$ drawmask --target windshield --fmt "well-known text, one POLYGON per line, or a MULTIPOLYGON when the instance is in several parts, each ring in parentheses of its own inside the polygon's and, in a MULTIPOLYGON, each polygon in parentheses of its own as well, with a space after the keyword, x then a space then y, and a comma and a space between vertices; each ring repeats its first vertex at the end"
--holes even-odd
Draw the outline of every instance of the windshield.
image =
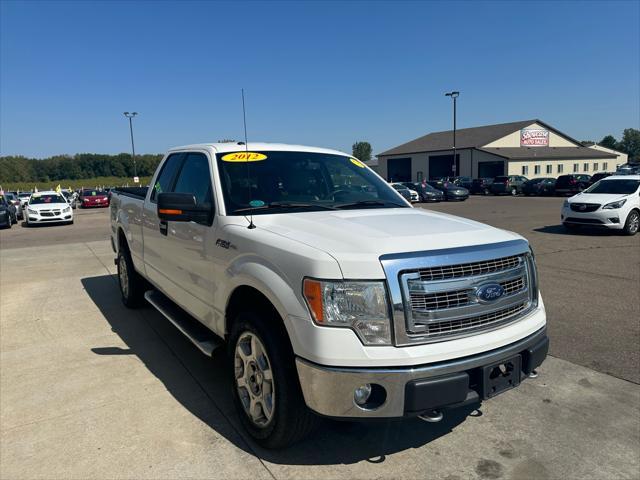
POLYGON ((604 179, 599 181, 584 191, 585 193, 604 194, 621 194, 625 195, 633 193, 637 190, 640 185, 640 180, 628 179, 630 180, 621 180, 623 179, 614 180, 604 179))
POLYGON ((58 194, 51 194, 35 195, 35 194, 30 197, 29 205, 44 204, 66 203, 66 202, 63 196, 58 194))
POLYGON ((83 190, 82 192, 82 196, 98 196, 96 195, 104 196, 107 194, 106 193, 102 191, 90 190, 83 190))
POLYGON ((250 161, 246 161, 247 152, 222 153, 216 156, 227 214, 246 215, 251 208, 254 214, 277 213, 302 209, 309 211, 348 208, 371 208, 408 207, 387 183, 372 172, 360 161, 347 156, 319 153, 283 151, 248 152, 250 161))

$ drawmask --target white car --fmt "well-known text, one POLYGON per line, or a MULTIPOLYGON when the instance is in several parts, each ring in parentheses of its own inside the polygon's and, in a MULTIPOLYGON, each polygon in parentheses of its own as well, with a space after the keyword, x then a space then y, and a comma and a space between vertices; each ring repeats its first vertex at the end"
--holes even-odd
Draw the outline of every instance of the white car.
POLYGON ((621 230, 628 235, 634 235, 638 232, 640 221, 640 175, 626 175, 622 176, 610 176, 601 180, 582 192, 566 200, 563 205, 561 215, 561 220, 566 229, 573 229, 579 226, 592 226, 603 227, 616 230, 621 230))
POLYGON ((43 192, 37 192, 32 194, 25 208, 24 217, 27 225, 47 223, 55 223, 53 222, 73 224, 73 212, 71 207, 62 194, 54 191, 45 191, 43 192))

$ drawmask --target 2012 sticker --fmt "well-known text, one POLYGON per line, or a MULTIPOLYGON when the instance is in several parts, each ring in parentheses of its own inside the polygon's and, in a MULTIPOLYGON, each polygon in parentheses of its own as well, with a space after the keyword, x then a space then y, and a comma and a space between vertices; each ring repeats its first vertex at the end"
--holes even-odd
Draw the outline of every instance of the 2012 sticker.
POLYGON ((265 154, 253 152, 233 152, 235 153, 230 153, 223 156, 222 160, 226 162, 252 162, 265 160, 268 158, 265 154))
POLYGON ((350 161, 355 165, 361 168, 365 168, 365 164, 359 160, 354 158, 350 158, 350 161))

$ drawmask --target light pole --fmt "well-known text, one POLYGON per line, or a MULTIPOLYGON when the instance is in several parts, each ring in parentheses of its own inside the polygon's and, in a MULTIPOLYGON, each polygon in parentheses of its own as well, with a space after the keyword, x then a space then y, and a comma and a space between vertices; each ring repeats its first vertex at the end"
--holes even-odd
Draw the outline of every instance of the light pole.
POLYGON ((132 148, 132 156, 134 172, 134 177, 137 177, 137 171, 135 157, 135 152, 134 141, 132 125, 132 121, 133 117, 137 116, 138 112, 124 112, 125 118, 126 116, 129 120, 130 128, 130 132, 132 148))
POLYGON ((445 96, 450 96, 453 100, 453 156, 454 174, 460 174, 457 172, 456 149, 456 100, 460 93, 459 91, 453 91, 445 94, 445 96))

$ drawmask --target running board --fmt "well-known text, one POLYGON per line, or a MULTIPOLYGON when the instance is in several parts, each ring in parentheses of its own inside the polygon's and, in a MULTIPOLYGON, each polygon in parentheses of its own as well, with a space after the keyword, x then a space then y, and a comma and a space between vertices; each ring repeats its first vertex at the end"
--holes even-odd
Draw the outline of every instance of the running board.
POLYGON ((174 303, 162 293, 156 290, 149 290, 144 294, 145 299, 175 326, 181 332, 203 353, 208 356, 211 356, 214 350, 223 344, 222 340, 198 321, 174 303))

